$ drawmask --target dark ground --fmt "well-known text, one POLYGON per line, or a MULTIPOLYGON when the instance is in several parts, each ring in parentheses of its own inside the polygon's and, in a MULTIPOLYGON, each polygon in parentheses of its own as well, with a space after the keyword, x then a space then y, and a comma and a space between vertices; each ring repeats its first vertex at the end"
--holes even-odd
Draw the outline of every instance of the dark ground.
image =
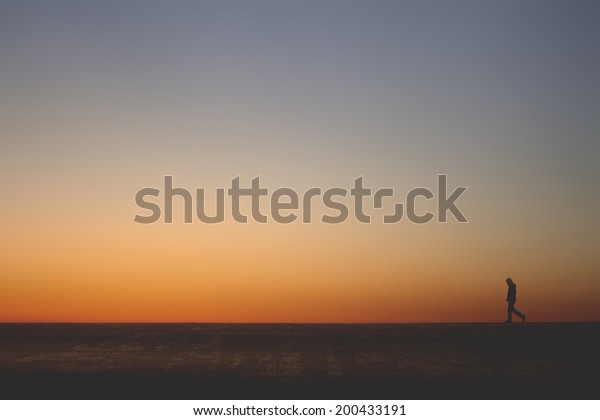
POLYGON ((600 399, 600 324, 406 324, 402 325, 200 324, 0 324, 0 389, 4 399, 388 399, 600 399))

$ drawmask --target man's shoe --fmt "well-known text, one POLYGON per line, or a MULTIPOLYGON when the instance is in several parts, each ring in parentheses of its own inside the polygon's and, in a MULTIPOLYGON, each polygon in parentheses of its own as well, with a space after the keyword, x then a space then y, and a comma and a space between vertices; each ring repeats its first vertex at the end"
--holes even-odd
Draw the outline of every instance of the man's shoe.
POLYGON ((522 323, 524 323, 526 318, 526 315, 523 315, 522 319, 522 323))

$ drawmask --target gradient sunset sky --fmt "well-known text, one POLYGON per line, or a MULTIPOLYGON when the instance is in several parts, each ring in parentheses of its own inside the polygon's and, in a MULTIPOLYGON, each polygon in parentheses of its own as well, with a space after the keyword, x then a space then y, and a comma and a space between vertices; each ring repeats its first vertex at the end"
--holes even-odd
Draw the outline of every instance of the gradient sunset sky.
POLYGON ((600 5, 592 1, 98 1, 3 1, 0 5, 0 231, 0 322, 500 322, 506 317, 506 276, 518 284, 517 306, 532 321, 600 321, 600 5), (395 224, 347 222, 339 225, 254 223, 183 224, 181 214, 174 224, 134 224, 136 190, 145 187, 162 188, 163 175, 173 175, 176 186, 206 189, 209 196, 239 175, 244 187, 259 174, 265 188, 290 187, 302 192, 310 187, 349 187, 361 174, 369 188, 394 187, 401 200, 410 187, 436 187, 436 175, 448 174, 449 187, 470 186, 459 202, 470 223, 395 224))

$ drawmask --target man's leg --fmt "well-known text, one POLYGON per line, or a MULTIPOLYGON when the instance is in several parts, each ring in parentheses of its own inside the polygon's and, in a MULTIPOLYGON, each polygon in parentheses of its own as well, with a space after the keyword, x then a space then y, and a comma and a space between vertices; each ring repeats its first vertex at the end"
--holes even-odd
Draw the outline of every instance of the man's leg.
POLYGON ((514 313, 524 321, 525 317, 525 315, 520 312, 515 308, 514 309, 514 304, 512 308, 512 309, 514 313))
POLYGON ((508 305, 508 312, 507 323, 511 323, 512 321, 512 313, 514 309, 514 306, 512 302, 509 302, 508 305))

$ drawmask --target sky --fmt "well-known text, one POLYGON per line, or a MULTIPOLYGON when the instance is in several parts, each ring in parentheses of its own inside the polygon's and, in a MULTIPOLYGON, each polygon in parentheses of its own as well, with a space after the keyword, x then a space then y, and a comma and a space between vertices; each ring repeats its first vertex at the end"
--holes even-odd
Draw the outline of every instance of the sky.
POLYGON ((600 205, 599 186, 600 174, 600 7, 593 1, 117 1, 2 1, 0 7, 0 322, 498 322, 506 319, 506 276, 518 285, 517 307, 532 321, 600 321, 600 205), (185 224, 176 211, 175 223, 136 224, 135 192, 144 187, 162 188, 164 175, 172 175, 176 187, 206 188, 208 198, 238 175, 244 187, 257 175, 268 188, 350 188, 359 175, 371 189, 392 187, 401 198, 411 187, 435 188, 438 174, 448 174, 449 189, 468 185, 459 205, 470 223, 431 223, 363 224, 351 219, 339 225, 255 223, 185 224))

